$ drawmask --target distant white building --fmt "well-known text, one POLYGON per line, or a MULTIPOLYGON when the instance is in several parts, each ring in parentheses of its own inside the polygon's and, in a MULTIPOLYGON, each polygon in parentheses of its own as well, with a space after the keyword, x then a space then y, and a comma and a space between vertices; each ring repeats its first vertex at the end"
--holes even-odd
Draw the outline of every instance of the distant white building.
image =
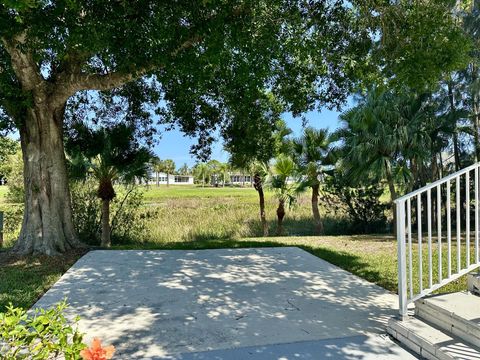
POLYGON ((235 185, 251 185, 253 181, 253 177, 251 175, 235 174, 231 174, 230 177, 230 184, 235 185))
MULTIPOLYGON (((194 184, 194 177, 191 175, 174 175, 170 174, 168 175, 165 173, 158 173, 158 184, 163 185, 171 184, 172 185, 190 185, 194 184)), ((154 172, 152 172, 148 183, 151 185, 156 185, 157 183, 157 174, 154 172)))

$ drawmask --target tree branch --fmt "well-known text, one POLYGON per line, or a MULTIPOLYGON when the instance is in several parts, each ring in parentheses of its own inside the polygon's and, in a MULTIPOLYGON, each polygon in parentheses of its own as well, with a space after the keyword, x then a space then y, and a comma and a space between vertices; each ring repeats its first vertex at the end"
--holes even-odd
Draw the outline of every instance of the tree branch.
MULTIPOLYGON (((80 64, 70 64, 65 72, 61 73, 56 82, 54 100, 54 106, 61 106, 67 101, 69 97, 82 90, 96 90, 103 91, 112 89, 135 80, 152 71, 162 69, 162 65, 155 66, 151 65, 130 73, 126 73, 114 72, 106 74, 86 74, 80 72, 80 66, 74 66, 80 64)), ((198 35, 194 35, 178 46, 175 50, 170 53, 171 57, 176 57, 182 52, 192 47, 203 39, 198 35)))
POLYGON ((22 85, 23 90, 30 91, 45 85, 45 81, 41 75, 37 65, 33 59, 31 52, 23 52, 20 46, 25 45, 26 39, 26 33, 21 33, 13 38, 12 40, 8 40, 2 37, 0 39, 11 59, 13 69, 18 79, 22 85))
POLYGON ((102 75, 100 74, 89 74, 75 73, 65 74, 58 79, 56 83, 53 99, 54 103, 52 104, 54 107, 61 106, 67 101, 69 97, 82 90, 97 90, 101 91, 113 89, 141 77, 150 71, 154 70, 156 68, 152 67, 150 68, 144 68, 135 72, 127 73, 114 72, 102 75))

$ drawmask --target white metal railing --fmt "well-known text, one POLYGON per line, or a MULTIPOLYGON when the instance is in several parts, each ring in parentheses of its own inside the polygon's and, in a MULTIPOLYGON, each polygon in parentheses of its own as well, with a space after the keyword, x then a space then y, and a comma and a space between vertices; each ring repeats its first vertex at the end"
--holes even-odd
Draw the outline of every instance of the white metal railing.
POLYGON ((412 192, 395 200, 396 208, 396 225, 398 248, 398 277, 399 311, 402 318, 406 318, 408 305, 455 280, 480 266, 479 251, 479 233, 480 229, 479 214, 479 171, 480 163, 475 164, 412 192), (452 223, 453 219, 455 223, 455 242, 452 250, 452 223), (471 229, 471 216, 474 216, 474 229, 471 229), (473 245, 471 234, 474 230, 473 245), (474 251, 472 256, 471 251, 472 246, 474 251), (452 182, 454 186, 452 191, 452 182))

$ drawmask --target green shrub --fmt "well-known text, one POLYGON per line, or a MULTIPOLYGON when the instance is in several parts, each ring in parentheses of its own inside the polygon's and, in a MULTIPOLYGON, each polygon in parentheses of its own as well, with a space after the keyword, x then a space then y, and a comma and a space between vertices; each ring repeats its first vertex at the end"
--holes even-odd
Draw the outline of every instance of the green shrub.
POLYGON ((8 156, 8 161, 2 165, 1 170, 6 175, 8 191, 6 197, 7 201, 13 203, 23 203, 24 199, 24 190, 23 167, 23 160, 21 150, 19 150, 14 154, 8 156))
POLYGON ((365 186, 351 187, 346 183, 341 181, 334 181, 332 177, 325 188, 327 196, 325 197, 326 203, 333 210, 335 214, 344 213, 349 221, 345 223, 342 217, 335 216, 335 221, 344 230, 338 232, 334 231, 330 231, 331 235, 351 234, 385 233, 388 229, 388 223, 385 213, 388 209, 388 205, 381 202, 379 198, 383 195, 384 188, 378 184, 365 186))
POLYGON ((63 314, 67 306, 65 301, 50 309, 37 309, 32 313, 28 313, 22 309, 13 307, 13 305, 8 306, 6 313, 0 313, 0 359, 26 359, 37 360, 54 359, 61 356, 66 360, 76 360, 81 359, 79 352, 87 346, 82 341, 83 336, 78 331, 77 327, 78 317, 74 322, 74 326, 70 325, 63 314))
POLYGON ((4 212, 4 243, 6 247, 10 247, 17 238, 19 234, 22 222, 23 216, 23 205, 9 204, 2 204, 0 207, 0 211, 4 212))
MULTIPOLYGON (((117 195, 111 203, 111 235, 113 244, 122 244, 134 242, 140 242, 143 237, 146 230, 146 223, 156 216, 157 210, 153 208, 148 208, 144 207, 144 202, 143 193, 140 187, 132 185, 130 186, 116 186, 115 190, 117 195)), ((97 189, 98 185, 94 179, 89 179, 82 182, 75 182, 71 184, 72 205, 74 224, 81 240, 86 243, 92 245, 99 245, 100 241, 101 225, 101 203, 97 196, 97 189)))

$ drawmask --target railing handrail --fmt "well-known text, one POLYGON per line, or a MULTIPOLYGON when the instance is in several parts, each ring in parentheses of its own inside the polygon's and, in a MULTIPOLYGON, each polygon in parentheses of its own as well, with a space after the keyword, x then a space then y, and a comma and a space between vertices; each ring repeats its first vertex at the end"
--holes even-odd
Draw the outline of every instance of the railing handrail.
POLYGON ((480 161, 401 197, 396 200, 396 223, 398 254, 398 288, 400 317, 406 318, 408 305, 457 279, 461 276, 480 267, 480 161), (443 249, 446 245, 447 274, 444 278, 443 249), (474 219, 473 224, 475 231, 473 239, 471 235, 472 225, 471 219, 473 214, 470 208, 474 204, 474 219), (438 265, 433 263, 433 256, 436 246, 438 255, 438 265), (428 287, 423 280, 427 273, 423 273, 424 267, 428 272, 428 287), (424 244, 428 246, 425 261, 422 248, 424 244), (456 255, 456 269, 453 269, 452 256, 456 255), (474 260, 471 259, 471 245, 474 245, 474 260), (455 221, 455 235, 452 234, 452 220, 455 221), (433 269, 438 266, 437 274, 433 276, 433 269), (441 224, 446 216, 446 228, 441 224), (443 216, 442 203, 446 204, 443 216), (418 279, 418 285, 415 285, 414 279, 418 279), (436 234, 433 226, 436 222, 436 234), (415 242, 417 249, 412 248, 415 242), (468 204, 465 209, 462 204, 468 204), (455 184, 451 187, 452 179, 455 184), (474 172, 473 179, 470 172, 474 172), (415 265, 414 255, 417 259, 415 265), (453 200, 454 206, 450 206, 453 200), (412 220, 416 221, 415 225, 412 220))
POLYGON ((456 172, 449 175, 441 179, 437 180, 422 187, 394 200, 395 203, 397 204, 410 198, 414 197, 420 193, 422 193, 437 186, 445 183, 472 170, 480 166, 480 162, 476 163, 456 172))

